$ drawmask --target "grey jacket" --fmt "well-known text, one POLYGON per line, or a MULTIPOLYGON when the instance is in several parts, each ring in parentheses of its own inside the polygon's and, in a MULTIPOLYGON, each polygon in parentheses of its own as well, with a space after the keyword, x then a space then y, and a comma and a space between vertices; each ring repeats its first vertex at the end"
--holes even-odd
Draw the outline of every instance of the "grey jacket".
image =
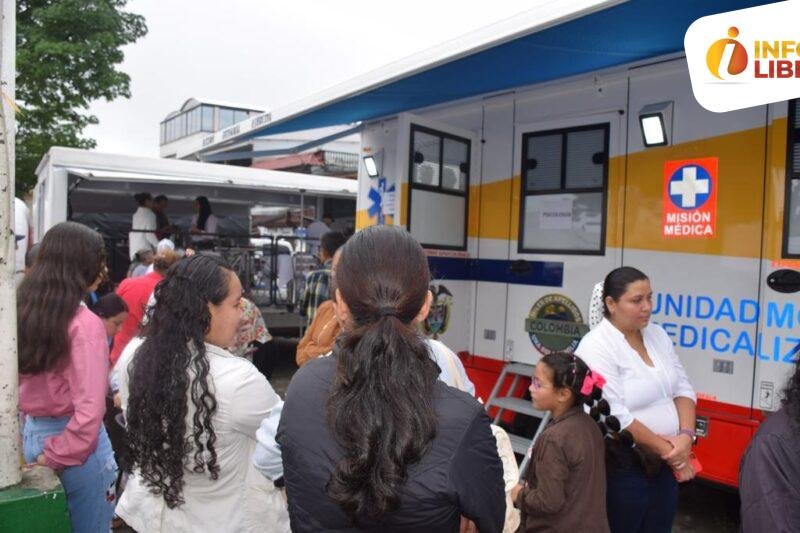
POLYGON ((743 532, 769 532, 773 533, 792 532, 800 532, 800 431, 793 427, 790 419, 784 408, 769 416, 760 427, 742 459, 739 478, 741 505, 741 523, 743 532))

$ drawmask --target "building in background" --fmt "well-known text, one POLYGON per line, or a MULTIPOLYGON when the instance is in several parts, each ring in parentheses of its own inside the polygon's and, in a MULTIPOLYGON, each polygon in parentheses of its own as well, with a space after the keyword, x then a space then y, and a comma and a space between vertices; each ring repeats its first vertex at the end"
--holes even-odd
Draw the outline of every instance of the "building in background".
MULTIPOLYGON (((238 105, 214 100, 199 100, 191 97, 179 109, 168 114, 160 124, 160 156, 164 158, 175 158, 180 148, 206 135, 226 128, 249 117, 262 113, 263 109, 238 105)), ((183 159, 193 159, 187 156, 183 159)))
POLYGON ((171 112, 160 124, 160 156, 164 158, 176 158, 199 161, 205 161, 242 166, 328 176, 357 178, 360 137, 359 133, 347 134, 347 127, 328 127, 253 138, 230 145, 210 156, 200 156, 203 149, 202 138, 264 113, 261 108, 213 100, 190 98, 176 111, 171 112))

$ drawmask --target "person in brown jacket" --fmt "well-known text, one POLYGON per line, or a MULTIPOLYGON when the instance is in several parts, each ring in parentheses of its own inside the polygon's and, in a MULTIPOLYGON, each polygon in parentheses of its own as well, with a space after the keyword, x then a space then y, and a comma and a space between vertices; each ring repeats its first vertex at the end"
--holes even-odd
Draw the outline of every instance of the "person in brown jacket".
POLYGON ((299 367, 303 366, 309 360, 325 355, 330 352, 333 348, 335 341, 341 330, 340 325, 334 313, 333 303, 330 299, 320 305, 317 309, 314 319, 297 346, 296 355, 296 362, 299 367))
POLYGON ((530 389, 534 408, 551 412, 552 418, 535 443, 528 468, 521 483, 511 494, 515 504, 521 511, 521 522, 517 532, 538 532, 545 531, 578 533, 588 532, 609 533, 606 507, 605 447, 602 432, 593 418, 583 411, 582 404, 587 400, 592 403, 601 397, 602 377, 590 371, 582 360, 571 354, 552 353, 543 357, 536 365, 530 389))
MULTIPOLYGON (((298 367, 302 367, 307 361, 327 354, 333 349, 335 341, 341 330, 341 326, 335 314, 332 300, 327 300, 318 306, 313 319, 296 349, 296 362, 298 367)), ((330 282, 330 289, 332 295, 335 290, 335 272, 340 256, 340 252, 338 248, 332 259, 330 282)))

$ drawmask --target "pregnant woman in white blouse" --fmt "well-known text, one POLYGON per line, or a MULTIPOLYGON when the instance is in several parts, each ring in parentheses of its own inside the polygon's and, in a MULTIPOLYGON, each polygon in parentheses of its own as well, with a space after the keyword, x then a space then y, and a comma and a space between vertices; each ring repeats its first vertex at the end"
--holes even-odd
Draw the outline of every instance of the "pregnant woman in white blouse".
POLYGON ((608 441, 607 501, 609 524, 612 532, 670 532, 677 505, 677 483, 692 479, 695 473, 690 456, 694 438, 696 396, 668 335, 663 328, 650 322, 652 307, 652 290, 648 277, 636 268, 622 267, 611 271, 605 279, 603 290, 604 319, 583 338, 576 352, 590 368, 607 378, 603 394, 610 404, 611 412, 620 422, 620 438, 608 441))

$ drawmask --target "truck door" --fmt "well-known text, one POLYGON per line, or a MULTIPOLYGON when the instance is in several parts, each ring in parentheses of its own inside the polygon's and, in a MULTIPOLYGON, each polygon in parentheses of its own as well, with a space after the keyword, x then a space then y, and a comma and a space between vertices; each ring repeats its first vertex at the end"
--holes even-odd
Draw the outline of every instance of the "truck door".
POLYGON ((759 280, 762 250, 766 126, 766 106, 719 114, 701 109, 692 95, 687 71, 679 64, 677 69, 659 66, 631 77, 626 199, 623 250, 623 264, 639 268, 649 276, 654 292, 653 320, 661 324, 673 340, 677 352, 698 395, 699 439, 696 451, 704 467, 703 477, 735 486, 739 459, 752 430, 751 404, 755 361, 759 346, 759 280), (674 109, 665 146, 645 148, 638 120, 639 110, 663 101, 674 109))
POLYGON ((470 225, 470 208, 477 200, 475 191, 480 175, 480 151, 478 137, 481 125, 481 110, 479 105, 445 117, 425 117, 409 114, 400 114, 398 129, 398 172, 402 189, 400 210, 402 223, 426 250, 433 279, 430 286, 435 299, 430 313, 422 327, 429 336, 440 339, 456 352, 471 352, 475 284, 470 269, 470 258, 475 256, 476 244, 470 225))
POLYGON ((555 89, 516 103, 514 130, 514 178, 511 207, 514 221, 509 242, 508 285, 505 358, 516 362, 535 363, 543 355, 553 351, 573 351, 588 328, 588 304, 594 285, 621 262, 625 124, 624 113, 626 82, 619 81, 599 86, 555 89))
POLYGON ((800 303, 797 298, 800 287, 800 116, 797 100, 770 106, 765 216, 764 251, 760 288, 760 314, 758 345, 752 402, 754 419, 758 419, 780 407, 781 393, 793 372, 800 342, 800 303))

